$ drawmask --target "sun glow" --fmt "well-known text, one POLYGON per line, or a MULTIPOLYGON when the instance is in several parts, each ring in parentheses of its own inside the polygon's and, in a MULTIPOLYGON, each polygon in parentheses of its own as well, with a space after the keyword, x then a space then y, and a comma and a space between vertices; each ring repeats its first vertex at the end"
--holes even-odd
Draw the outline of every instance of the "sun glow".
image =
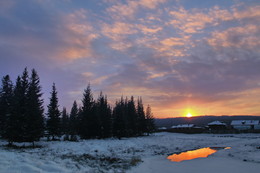
POLYGON ((186 116, 187 117, 189 118, 193 116, 192 115, 191 113, 187 113, 186 116))

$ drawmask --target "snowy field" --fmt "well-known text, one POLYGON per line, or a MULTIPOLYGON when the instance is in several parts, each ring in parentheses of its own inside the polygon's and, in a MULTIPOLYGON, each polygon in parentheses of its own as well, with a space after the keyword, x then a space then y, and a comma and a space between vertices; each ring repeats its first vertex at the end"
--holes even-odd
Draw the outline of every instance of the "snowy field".
POLYGON ((12 149, 4 147, 7 143, 4 141, 0 141, 0 173, 48 173, 52 172, 71 173, 111 173, 119 173, 123 172, 130 173, 159 173, 157 172, 166 173, 170 172, 183 173, 220 173, 244 173, 248 172, 253 173, 260 173, 260 134, 194 134, 158 133, 151 136, 125 139, 85 140, 78 142, 69 142, 57 141, 49 142, 41 141, 36 144, 43 147, 32 149, 28 148, 20 149, 12 149), (205 147, 233 147, 228 150, 221 150, 206 158, 202 158, 180 162, 172 162, 166 159, 169 154, 184 151, 196 149, 205 147))

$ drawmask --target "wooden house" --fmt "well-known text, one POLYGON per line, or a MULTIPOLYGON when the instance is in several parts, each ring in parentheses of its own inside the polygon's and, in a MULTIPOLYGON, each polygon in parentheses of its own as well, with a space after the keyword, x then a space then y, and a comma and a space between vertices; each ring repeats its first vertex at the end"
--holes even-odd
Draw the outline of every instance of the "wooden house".
POLYGON ((235 129, 243 131, 244 130, 260 130, 260 124, 259 120, 234 120, 231 122, 231 126, 235 129))

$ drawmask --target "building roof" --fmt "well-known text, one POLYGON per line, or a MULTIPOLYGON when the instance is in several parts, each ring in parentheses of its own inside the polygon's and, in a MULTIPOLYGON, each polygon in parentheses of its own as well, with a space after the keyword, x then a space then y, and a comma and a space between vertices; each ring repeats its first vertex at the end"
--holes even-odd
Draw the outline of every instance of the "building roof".
POLYGON ((245 125, 259 125, 259 120, 234 120, 231 122, 231 125, 235 126, 233 125, 240 125, 238 126, 245 125))
POLYGON ((193 124, 180 124, 176 126, 172 126, 171 128, 191 128, 196 126, 193 124))
POLYGON ((226 123, 225 123, 218 121, 214 121, 210 123, 207 124, 210 125, 222 125, 226 126, 226 123))

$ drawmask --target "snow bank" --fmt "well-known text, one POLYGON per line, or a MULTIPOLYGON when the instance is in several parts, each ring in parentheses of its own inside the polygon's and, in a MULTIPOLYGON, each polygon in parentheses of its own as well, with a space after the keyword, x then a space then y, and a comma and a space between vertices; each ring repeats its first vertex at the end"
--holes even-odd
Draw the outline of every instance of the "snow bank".
POLYGON ((78 142, 72 142, 56 141, 50 142, 42 141, 36 144, 42 145, 44 148, 26 149, 8 149, 2 145, 7 143, 0 140, 0 172, 23 173, 40 172, 42 173, 53 172, 88 172, 92 173, 99 172, 127 172, 131 173, 146 172, 163 172, 165 173, 174 171, 179 173, 184 172, 191 172, 195 173, 200 172, 223 172, 245 172, 258 173, 260 169, 260 142, 260 134, 213 135, 211 134, 178 134, 165 132, 143 137, 124 139, 85 140, 78 142), (229 150, 221 150, 208 158, 191 160, 178 163, 171 162, 165 158, 170 154, 205 147, 233 147, 229 150))

